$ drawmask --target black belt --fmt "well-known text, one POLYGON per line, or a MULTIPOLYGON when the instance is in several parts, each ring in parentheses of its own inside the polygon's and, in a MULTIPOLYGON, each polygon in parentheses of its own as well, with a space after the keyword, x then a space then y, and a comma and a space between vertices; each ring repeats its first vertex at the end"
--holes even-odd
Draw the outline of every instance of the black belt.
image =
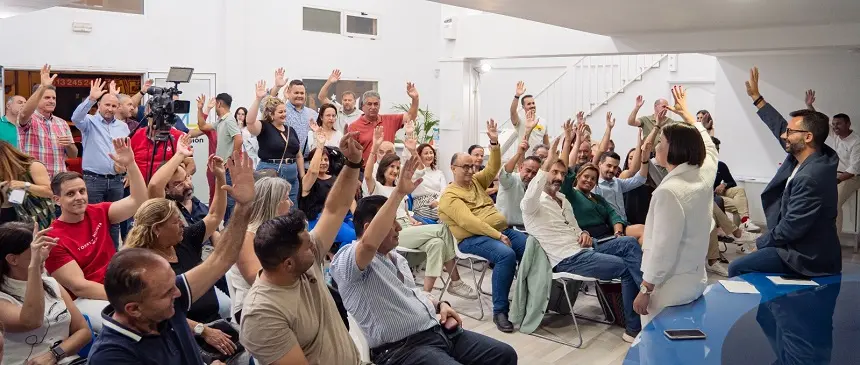
POLYGON ((414 334, 406 337, 400 340, 393 342, 384 344, 370 349, 370 356, 372 360, 378 356, 383 354, 389 351, 397 349, 401 347, 411 338, 422 334, 426 332, 441 333, 441 326, 437 325, 428 329, 414 334))
POLYGON ((282 159, 263 159, 264 162, 271 163, 280 163, 282 162, 288 164, 292 164, 296 162, 296 158, 286 158, 282 159))
POLYGON ((100 174, 88 171, 83 171, 83 175, 93 176, 98 177, 109 179, 113 179, 119 177, 125 177, 126 173, 120 174, 111 175, 107 174, 100 174))

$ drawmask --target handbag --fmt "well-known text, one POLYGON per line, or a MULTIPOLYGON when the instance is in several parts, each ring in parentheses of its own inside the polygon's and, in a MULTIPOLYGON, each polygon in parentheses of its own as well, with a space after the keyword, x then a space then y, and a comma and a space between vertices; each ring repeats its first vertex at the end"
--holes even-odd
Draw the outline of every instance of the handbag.
POLYGON ((438 208, 431 208, 431 203, 438 200, 439 196, 436 192, 415 197, 413 197, 413 211, 416 215, 433 220, 438 220, 438 208))
POLYGON ((195 336, 195 339, 200 349, 200 354, 205 364, 209 364, 216 360, 227 363, 230 358, 241 355, 240 354, 246 350, 239 340, 239 330, 226 320, 221 319, 207 324, 208 327, 214 328, 219 330, 226 334, 236 346, 236 350, 233 355, 225 355, 216 348, 210 345, 200 336, 195 336))
MULTIPOLYGON (((38 197, 27 192, 23 201, 21 204, 11 204, 18 217, 18 221, 29 223, 36 222, 40 230, 48 228, 55 219, 56 215, 55 207, 52 201, 48 199, 38 197)), ((32 179, 29 173, 24 174, 24 181, 32 183, 32 179)), ((5 197, 7 202, 11 189, 5 197)))

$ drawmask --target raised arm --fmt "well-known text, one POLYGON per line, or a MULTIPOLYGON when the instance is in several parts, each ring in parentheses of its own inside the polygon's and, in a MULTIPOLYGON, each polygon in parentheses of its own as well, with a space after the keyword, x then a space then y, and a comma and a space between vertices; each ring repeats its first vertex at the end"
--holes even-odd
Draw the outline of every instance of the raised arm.
POLYGON ((224 163, 223 159, 216 155, 211 155, 208 160, 207 166, 209 171, 212 171, 215 179, 215 185, 216 189, 208 213, 203 219, 206 229, 203 239, 204 241, 210 237, 218 228, 223 220, 226 212, 227 204, 227 194, 226 190, 216 188, 226 185, 226 177, 224 163))
POLYGON ((643 161, 647 161, 650 156, 642 156, 643 139, 642 133, 642 129, 638 129, 638 134, 636 146, 633 152, 633 163, 629 165, 627 170, 623 170, 619 176, 621 178, 628 178, 633 176, 636 172, 641 170, 643 164, 645 164, 646 175, 647 177, 647 165, 643 161))
POLYGON ((518 111, 520 100, 526 89, 523 81, 518 81, 514 97, 511 103, 510 110, 510 117, 512 124, 516 129, 521 121, 519 117, 518 111))
POLYGON ((144 82, 144 83, 141 90, 133 96, 131 97, 133 105, 136 106, 142 105, 141 104, 144 94, 145 95, 149 89, 153 84, 153 79, 149 79, 144 82))
POLYGON ((246 117, 246 125, 250 134, 257 137, 261 132, 262 128, 262 122, 258 118, 258 114, 261 102, 266 95, 266 85, 265 81, 261 80, 255 84, 255 98, 251 105, 248 109, 248 113, 246 117))
POLYGON ((501 168, 501 153, 498 141, 498 124, 491 118, 487 123, 487 133, 490 143, 490 153, 487 166, 482 170, 473 175, 473 176, 484 189, 488 188, 496 178, 501 168))
POLYGON ((89 111, 107 91, 104 89, 105 83, 100 77, 95 80, 90 82, 90 92, 88 97, 82 101, 74 111, 71 117, 71 120, 82 133, 86 133, 89 124, 85 122, 89 111))
POLYGON ((282 68, 278 68, 275 72, 275 79, 274 86, 269 92, 269 96, 278 97, 279 92, 287 83, 287 79, 285 75, 285 70, 282 68))
POLYGON ((593 156, 592 163, 598 166, 600 157, 608 148, 611 137, 611 132, 615 125, 615 120, 612 116, 612 112, 607 112, 606 117, 606 128, 601 141, 598 146, 598 152, 593 156))
POLYGON ((520 205, 523 214, 533 214, 539 210, 541 206, 540 199, 550 172, 551 167, 555 164, 559 157, 558 146, 562 137, 558 136, 553 142, 551 146, 548 158, 544 160, 541 168, 529 184, 520 205))
POLYGON ((673 97, 675 101, 675 105, 669 109, 680 116, 687 123, 697 128, 703 141, 705 147, 706 155, 699 172, 703 179, 709 183, 715 181, 718 165, 718 152, 708 131, 701 123, 698 123, 693 115, 687 108, 686 97, 686 93, 683 87, 675 85, 672 89, 673 97))
MULTIPOLYGON (((520 141, 517 151, 514 156, 507 161, 504 166, 504 172, 508 174, 513 173, 516 167, 523 158, 525 154, 529 147, 527 138, 520 141)), ((500 182, 504 185, 508 185, 504 182, 509 179, 502 179, 500 176, 500 182)), ((505 186, 507 190, 510 186, 505 186)))
POLYGON ((43 266, 51 250, 57 243, 58 239, 46 236, 45 233, 51 230, 51 227, 38 232, 38 225, 34 223, 33 239, 30 245, 31 256, 27 272, 27 278, 24 296, 21 306, 5 300, 0 300, 0 320, 8 332, 29 332, 41 327, 45 317, 45 305, 43 283, 41 275, 43 266))
POLYGON ((131 218, 137 210, 148 198, 147 187, 142 174, 134 160, 134 154, 130 147, 130 138, 113 139, 113 144, 115 152, 109 156, 114 160, 115 164, 127 169, 127 178, 129 182, 130 196, 124 198, 112 204, 109 209, 108 215, 109 219, 112 224, 118 224, 131 218))
POLYGON ((177 169, 187 157, 192 157, 192 151, 189 135, 184 135, 177 143, 176 148, 176 152, 173 157, 156 170, 151 178, 147 189, 149 198, 164 198, 166 193, 165 189, 167 185, 177 169))
POLYGON ((57 76, 56 74, 52 75, 50 74, 51 70, 50 65, 46 64, 40 69, 40 84, 38 88, 28 99, 18 117, 18 125, 23 127, 29 125, 31 116, 36 112, 39 102, 44 95, 45 90, 52 85, 57 76))
MULTIPOLYGON (((347 161, 343 169, 338 176, 326 201, 318 223, 313 230, 320 245, 319 252, 325 252, 329 251, 348 211, 354 199, 355 192, 359 185, 358 175, 362 157, 363 148, 357 140, 357 131, 345 135, 341 140, 339 146, 347 161)), ((397 203, 401 200, 388 199, 397 203)))
POLYGON ((338 69, 334 69, 328 79, 320 89, 318 97, 321 103, 325 104, 332 102, 329 96, 329 89, 331 85, 339 81, 341 77, 341 71, 338 69))
POLYGON ((813 111, 817 111, 816 110, 813 104, 816 100, 815 94, 815 90, 811 89, 808 89, 805 94, 805 104, 807 108, 808 109, 813 111))
POLYGON ((761 119, 776 138, 781 148, 785 146, 780 136, 787 130, 787 122, 783 116, 771 105, 762 97, 759 91, 759 72, 757 67, 753 67, 750 71, 750 78, 745 84, 748 96, 750 96, 758 109, 757 113, 761 119))
POLYGON ((366 231, 357 244, 356 251, 356 263, 359 269, 363 271, 369 266, 383 240, 390 231, 396 216, 396 212, 403 198, 413 192, 416 186, 420 184, 422 180, 412 181, 413 175, 419 164, 419 160, 418 156, 412 156, 406 163, 400 174, 396 187, 369 225, 366 231))
POLYGON ((234 151, 232 156, 227 163, 227 167, 231 175, 232 181, 232 186, 221 186, 221 189, 226 189, 236 202, 232 216, 225 231, 221 236, 220 242, 210 256, 202 263, 184 274, 192 295, 192 302, 196 301, 212 287, 230 268, 237 260, 242 247, 245 234, 252 209, 254 193, 253 163, 248 155, 240 151, 234 151))
POLYGON ((302 189, 301 196, 306 197, 310 192, 312 188, 319 176, 320 172, 320 166, 322 158, 325 152, 325 146, 326 136, 320 133, 319 127, 314 128, 317 123, 311 123, 311 126, 314 132, 316 147, 315 152, 310 161, 309 169, 302 179, 302 189))
POLYGON ((568 160, 568 167, 572 167, 576 166, 578 161, 577 156, 580 145, 582 144, 585 138, 585 130, 586 124, 584 116, 584 112, 581 111, 577 113, 577 121, 573 128, 575 132, 574 137, 574 141, 568 154, 563 156, 568 160))
POLYGON ((209 100, 209 105, 206 105, 206 96, 202 93, 197 99, 197 119, 198 129, 201 131, 210 131, 215 129, 212 125, 207 123, 208 111, 212 109, 216 100, 213 98, 209 100))
POLYGON ((411 102, 410 109, 403 116, 403 122, 404 124, 410 121, 415 121, 417 117, 419 106, 419 94, 417 89, 412 82, 407 82, 406 88, 408 97, 409 95, 411 102))
POLYGON ((368 160, 365 166, 364 175, 364 181, 369 195, 374 194, 376 184, 374 174, 374 168, 377 158, 377 152, 380 145, 384 140, 383 127, 380 125, 375 128, 374 131, 372 149, 369 155, 368 160))
POLYGON ((644 98, 640 94, 636 99, 634 108, 631 113, 628 117, 628 125, 636 127, 641 127, 641 123, 638 119, 638 115, 639 111, 644 104, 644 98))

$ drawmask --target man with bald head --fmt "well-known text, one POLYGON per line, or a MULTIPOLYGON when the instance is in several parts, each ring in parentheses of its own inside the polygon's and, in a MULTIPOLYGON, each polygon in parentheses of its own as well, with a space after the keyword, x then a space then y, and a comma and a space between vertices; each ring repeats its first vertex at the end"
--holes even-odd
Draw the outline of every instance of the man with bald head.
MULTIPOLYGON (((82 136, 83 155, 82 160, 83 177, 87 188, 89 204, 118 201, 124 197, 124 180, 125 172, 116 167, 110 156, 114 152, 112 140, 129 137, 130 132, 127 124, 117 118, 119 103, 117 96, 104 90, 105 82, 100 79, 91 82, 90 94, 73 112, 71 120, 80 131, 82 136), (98 102, 98 109, 95 114, 89 116, 88 111, 98 102)), ((116 246, 119 241, 119 225, 111 225, 111 236, 116 246)), ((116 91, 115 83, 111 82, 111 90, 116 91)))
MULTIPOLYGON (((636 99, 635 107, 628 118, 628 124, 632 126, 642 128, 643 136, 648 136, 652 130, 656 127, 658 121, 668 120, 665 126, 666 126, 680 122, 667 117, 668 107, 668 101, 662 98, 658 99, 654 102, 654 114, 636 118, 640 109, 644 104, 644 99, 640 94, 636 99)), ((661 138, 658 136, 656 144, 661 138)))
POLYGON ((18 138, 17 119, 26 102, 26 98, 16 95, 8 98, 5 107, 5 115, 0 116, 0 139, 9 143, 17 148, 18 146, 18 138))

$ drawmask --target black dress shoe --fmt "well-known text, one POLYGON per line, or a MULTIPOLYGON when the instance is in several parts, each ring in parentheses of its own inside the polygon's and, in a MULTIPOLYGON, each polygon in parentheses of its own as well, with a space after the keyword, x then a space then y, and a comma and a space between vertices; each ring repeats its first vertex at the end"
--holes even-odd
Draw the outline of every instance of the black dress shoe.
POLYGON ((497 327, 501 332, 510 333, 514 331, 514 327, 512 323, 508 319, 508 315, 504 313, 498 313, 493 315, 493 321, 497 327))

